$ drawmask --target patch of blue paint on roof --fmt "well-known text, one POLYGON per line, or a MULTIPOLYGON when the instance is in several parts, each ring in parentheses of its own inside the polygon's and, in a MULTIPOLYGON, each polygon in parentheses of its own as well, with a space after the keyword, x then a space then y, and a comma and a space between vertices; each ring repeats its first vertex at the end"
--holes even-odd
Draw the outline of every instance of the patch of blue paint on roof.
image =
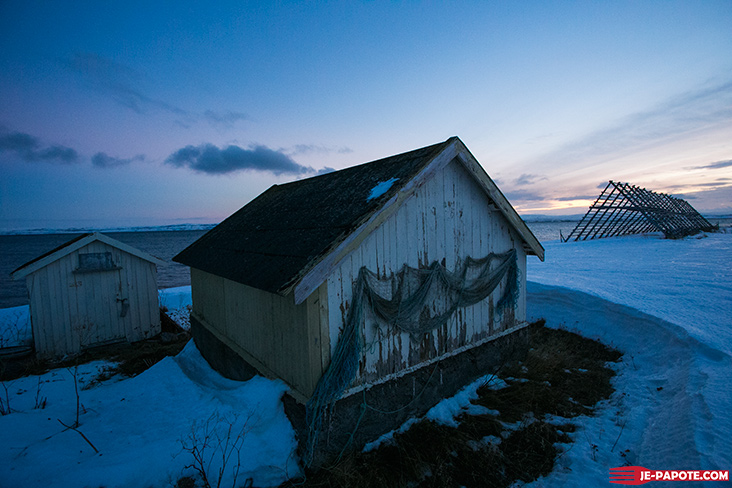
POLYGON ((371 191, 367 199, 369 201, 379 197, 386 193, 399 178, 391 178, 391 179, 378 183, 371 191))

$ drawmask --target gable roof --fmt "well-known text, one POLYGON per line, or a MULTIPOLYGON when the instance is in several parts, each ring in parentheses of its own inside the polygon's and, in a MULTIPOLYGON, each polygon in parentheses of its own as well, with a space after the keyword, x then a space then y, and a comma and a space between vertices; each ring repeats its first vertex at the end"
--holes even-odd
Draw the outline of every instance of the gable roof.
POLYGON ((149 254, 98 232, 88 233, 78 235, 67 242, 54 249, 35 258, 19 267, 10 274, 13 280, 20 279, 54 262, 95 241, 99 241, 132 255, 157 265, 164 265, 164 261, 149 254))
POLYGON ((174 257, 174 261, 250 286, 274 293, 285 295, 297 287, 295 301, 299 303, 321 284, 332 267, 414 192, 418 185, 457 157, 523 239, 526 251, 543 259, 544 249, 472 155, 456 136, 444 142, 338 171, 281 185, 274 185, 174 257), (380 186, 384 193, 375 196, 372 192, 378 184, 392 182, 380 186))

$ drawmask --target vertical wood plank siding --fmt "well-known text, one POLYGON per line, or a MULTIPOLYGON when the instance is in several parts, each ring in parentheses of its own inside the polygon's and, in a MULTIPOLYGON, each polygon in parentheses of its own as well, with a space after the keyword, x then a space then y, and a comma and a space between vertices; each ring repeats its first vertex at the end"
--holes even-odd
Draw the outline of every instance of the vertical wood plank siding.
POLYGON ((116 340, 138 341, 159 334, 160 326, 156 268, 154 264, 99 241, 95 241, 37 270, 26 277, 26 283, 29 290, 34 341, 37 353, 41 356, 54 357, 77 353, 85 347, 116 340), (80 273, 74 272, 79 266, 79 254, 111 252, 114 264, 121 269, 80 273), (122 317, 122 302, 117 300, 127 299, 128 306, 126 315, 122 317))
POLYGON ((444 168, 441 173, 428 180, 391 216, 368 236, 358 248, 344 259, 328 279, 328 316, 331 353, 334 349, 351 302, 352 288, 361 266, 366 266, 383 277, 389 277, 405 263, 412 267, 425 267, 435 260, 443 262, 450 271, 459 266, 466 256, 480 258, 492 252, 501 253, 516 247, 521 280, 521 296, 515 309, 498 318, 493 310, 494 304, 503 291, 502 285, 486 300, 473 306, 458 310, 446 324, 416 342, 408 334, 377 327, 372 317, 367 317, 362 333, 362 339, 366 347, 359 375, 354 385, 370 382, 496 334, 519 322, 525 321, 525 287, 526 257, 518 235, 458 162, 453 161, 444 168))
POLYGON ((373 318, 368 316, 362 332, 363 343, 367 345, 355 385, 371 382, 497 334, 525 319, 525 290, 526 254, 518 234, 459 162, 454 160, 425 182, 351 252, 344 257, 325 281, 297 306, 293 294, 282 296, 256 289, 191 267, 193 310, 194 317, 221 341, 264 374, 284 379, 301 399, 309 398, 330 361, 352 300, 352 288, 360 268, 364 266, 384 277, 389 277, 406 263, 412 267, 425 267, 436 259, 453 271, 468 256, 476 258, 517 249, 521 291, 518 305, 498 318, 493 306, 503 291, 502 285, 484 302, 457 311, 447 324, 415 341, 407 334, 375 326, 373 318))
MULTIPOLYGON (((295 305, 292 294, 284 297, 253 288, 191 267, 193 312, 198 320, 218 338, 264 374, 282 379, 304 397, 309 397, 323 371, 321 337, 321 313, 320 295, 327 296, 324 286, 319 288, 303 304, 295 305)), ((330 344, 326 337, 325 343, 330 344)))

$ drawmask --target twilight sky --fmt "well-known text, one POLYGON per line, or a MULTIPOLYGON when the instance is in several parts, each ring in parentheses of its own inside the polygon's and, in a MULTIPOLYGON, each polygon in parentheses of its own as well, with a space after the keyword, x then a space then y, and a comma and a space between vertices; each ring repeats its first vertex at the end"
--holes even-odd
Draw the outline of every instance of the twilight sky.
POLYGON ((521 214, 583 213, 608 180, 625 181, 686 198, 701 212, 732 212, 732 1, 508 2, 215 2, 103 2, 3 0, 0 4, 0 229, 89 225, 108 226, 220 221, 270 186, 333 168, 339 169, 460 136, 521 214))

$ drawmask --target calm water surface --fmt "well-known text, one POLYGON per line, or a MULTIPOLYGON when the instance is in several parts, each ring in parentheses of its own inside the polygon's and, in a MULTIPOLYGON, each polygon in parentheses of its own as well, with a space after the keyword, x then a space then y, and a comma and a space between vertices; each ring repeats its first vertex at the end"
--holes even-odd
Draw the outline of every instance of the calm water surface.
MULTIPOLYGON (((24 305, 28 303, 27 293, 24 280, 12 281, 9 276, 11 272, 27 262, 71 240, 77 234, 36 234, 34 235, 0 235, 0 308, 24 305)), ((149 253, 165 261, 166 264, 158 268, 158 287, 163 288, 190 285, 189 268, 174 262, 170 259, 204 234, 204 230, 178 231, 111 232, 106 234, 113 238, 149 253)), ((566 237, 576 225, 577 221, 549 221, 545 222, 528 222, 529 227, 539 240, 543 242, 559 239, 560 231, 566 237)), ((709 219, 714 223, 720 223, 723 227, 730 224, 729 219, 719 220, 709 219)))
MULTIPOLYGON (((69 241, 79 234, 38 234, 36 235, 0 235, 0 308, 24 305, 28 303, 25 280, 11 281, 10 273, 27 262, 69 241)), ((204 234, 202 230, 186 231, 114 232, 104 234, 148 253, 165 261, 165 265, 158 267, 158 287, 165 288, 190 284, 190 273, 188 267, 172 262, 170 259, 204 234)))

